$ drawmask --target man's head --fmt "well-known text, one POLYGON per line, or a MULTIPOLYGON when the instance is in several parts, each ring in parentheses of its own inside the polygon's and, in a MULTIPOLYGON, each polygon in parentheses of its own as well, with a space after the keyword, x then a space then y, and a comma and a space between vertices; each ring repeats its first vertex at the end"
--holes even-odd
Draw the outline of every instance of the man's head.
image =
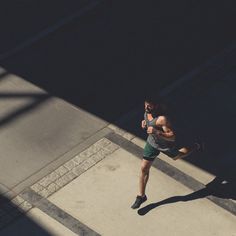
POLYGON ((145 100, 145 104, 144 102, 145 107, 145 111, 148 113, 151 113, 157 108, 158 104, 154 98, 149 96, 150 97, 146 97, 145 100))
POLYGON ((156 113, 156 112, 160 113, 161 104, 161 100, 159 96, 158 95, 156 96, 147 96, 144 101, 145 111, 148 113, 156 113))
POLYGON ((152 113, 152 111, 154 111, 155 106, 156 105, 147 101, 146 100, 144 104, 145 107, 145 111, 148 113, 152 113))

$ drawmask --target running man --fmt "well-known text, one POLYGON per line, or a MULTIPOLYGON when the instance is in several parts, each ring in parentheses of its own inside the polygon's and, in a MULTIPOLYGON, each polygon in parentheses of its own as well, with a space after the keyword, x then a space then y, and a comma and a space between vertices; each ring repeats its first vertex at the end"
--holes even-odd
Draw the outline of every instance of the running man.
POLYGON ((194 151, 200 149, 200 144, 196 143, 191 147, 184 147, 180 148, 180 149, 176 147, 176 136, 167 117, 161 108, 161 103, 156 102, 154 98, 145 98, 144 109, 145 107, 144 119, 141 123, 141 127, 146 131, 148 135, 145 147, 144 146, 143 158, 141 164, 141 172, 139 180, 139 194, 131 208, 135 209, 139 208, 141 204, 147 200, 145 192, 146 187, 149 177, 149 171, 152 164, 155 158, 162 152, 164 153, 173 159, 176 160, 183 158, 189 155, 194 151))

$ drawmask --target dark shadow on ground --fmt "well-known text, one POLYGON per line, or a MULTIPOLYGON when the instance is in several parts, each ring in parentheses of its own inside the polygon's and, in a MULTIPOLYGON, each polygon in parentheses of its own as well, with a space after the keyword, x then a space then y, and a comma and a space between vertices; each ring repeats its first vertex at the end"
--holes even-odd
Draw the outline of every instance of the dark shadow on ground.
POLYGON ((15 235, 13 236, 29 235, 46 236, 50 236, 51 234, 44 229, 33 220, 26 216, 18 206, 14 204, 7 198, 2 195, 0 195, 0 235, 3 236, 10 236, 15 235), (14 218, 11 217, 14 216, 14 218))
MULTIPOLYGON (((14 73, 43 88, 53 96, 58 96, 109 122, 113 122, 143 101, 145 92, 157 93, 164 87, 187 73, 207 59, 215 55, 235 40, 233 28, 236 17, 233 1, 190 1, 184 0, 178 1, 171 0, 167 1, 156 1, 150 5, 131 1, 119 1, 112 4, 105 1, 82 17, 21 52, 0 62, 1 66, 11 73, 14 73)), ((232 91, 235 91, 235 83, 233 61, 229 60, 220 70, 216 70, 214 75, 205 71, 203 75, 199 75, 200 83, 191 83, 170 95, 168 99, 176 129, 183 140, 188 142, 198 138, 202 139, 206 144, 206 150, 199 158, 193 155, 186 160, 217 176, 229 178, 235 175, 234 134, 235 113, 233 108, 236 101, 232 91)), ((147 137, 139 127, 143 112, 140 108, 140 113, 129 122, 120 127, 142 138, 147 137)), ((12 30, 15 27, 6 21, 4 26, 12 30)), ((24 20, 30 20, 31 16, 27 16, 24 20)))
POLYGON ((0 4, 0 27, 1 31, 0 48, 0 54, 4 53, 22 43, 32 37, 36 35, 41 31, 45 30, 50 26, 57 24, 61 20, 75 13, 89 2, 89 0, 82 0, 78 1, 74 0, 70 0, 69 5, 67 0, 57 0, 45 1, 31 0, 33 1, 25 0, 14 0, 10 1, 6 0, 2 0, 0 4))
MULTIPOLYGON (((23 235, 29 235, 48 236, 52 235, 49 232, 35 222, 22 211, 21 208, 16 205, 12 202, 8 198, 1 194, 0 195, 0 236, 23 235)), ((23 116, 35 109, 48 100, 51 96, 44 92, 40 93, 29 93, 27 92, 23 93, 18 93, 0 92, 0 102, 7 101, 14 99, 28 99, 28 102, 25 104, 4 115, 2 110, 0 121, 0 128, 9 124, 10 123, 23 116)), ((0 79, 5 79, 3 78, 9 74, 5 72, 0 75, 0 79)), ((24 204, 23 202, 20 204, 24 204)))
MULTIPOLYGON (((175 80, 220 51, 233 41, 232 29, 234 16, 230 2, 217 4, 210 1, 199 2, 183 0, 179 2, 170 0, 168 1, 157 1, 151 6, 136 2, 134 6, 133 1, 120 1, 112 4, 106 0, 96 8, 67 26, 50 35, 33 46, 1 62, 1 65, 9 71, 15 73, 45 89, 50 93, 63 98, 108 121, 113 121, 140 103, 143 99, 145 91, 157 92, 164 86, 175 80)), ((5 26, 15 30, 15 28, 6 22, 5 26)), ((25 20, 31 20, 28 15, 25 20)))
POLYGON ((208 184, 207 184, 205 188, 199 190, 184 196, 174 196, 155 203, 152 203, 138 210, 138 214, 143 216, 144 215, 145 215, 152 210, 160 206, 179 202, 183 202, 192 201, 198 199, 205 198, 209 196, 214 196, 219 198, 236 200, 236 194, 235 190, 236 186, 236 182, 235 179, 230 181, 226 181, 221 178, 216 177, 213 181, 208 184))
POLYGON ((45 103, 47 100, 51 98, 51 97, 49 94, 43 93, 3 93, 0 92, 0 100, 6 99, 5 100, 5 101, 8 100, 8 101, 12 99, 23 99, 27 98, 31 101, 25 102, 27 103, 21 106, 17 109, 15 109, 4 116, 1 116, 0 121, 0 130, 1 128, 1 127, 6 125, 10 123, 15 121, 16 119, 25 115, 33 110, 38 108, 41 104, 45 103))

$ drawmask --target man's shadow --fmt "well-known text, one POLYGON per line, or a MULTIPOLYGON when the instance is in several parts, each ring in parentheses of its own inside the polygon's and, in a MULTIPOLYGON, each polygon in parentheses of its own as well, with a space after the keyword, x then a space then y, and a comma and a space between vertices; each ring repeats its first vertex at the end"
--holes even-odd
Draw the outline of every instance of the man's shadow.
POLYGON ((138 210, 138 214, 142 216, 146 214, 152 210, 162 205, 174 203, 182 201, 183 202, 191 201, 194 200, 207 197, 210 196, 214 196, 219 198, 228 199, 232 199, 236 200, 236 190, 235 192, 236 187, 236 183, 235 179, 234 179, 227 181, 220 177, 216 177, 212 182, 208 183, 205 187, 199 190, 184 196, 174 196, 155 203, 152 203, 138 210))

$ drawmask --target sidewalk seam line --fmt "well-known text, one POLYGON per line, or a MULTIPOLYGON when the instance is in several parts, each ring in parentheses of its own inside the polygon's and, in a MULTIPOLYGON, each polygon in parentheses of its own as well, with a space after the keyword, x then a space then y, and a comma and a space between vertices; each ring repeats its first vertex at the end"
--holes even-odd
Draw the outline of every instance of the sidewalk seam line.
MULTIPOLYGON (((105 126, 98 130, 94 133, 87 137, 86 140, 81 141, 83 142, 78 143, 69 150, 64 153, 60 155, 55 159, 48 163, 38 170, 30 175, 28 177, 21 181, 17 184, 13 186, 10 190, 11 191, 19 185, 24 182, 29 178, 33 176, 41 171, 47 166, 51 164, 69 153, 78 146, 82 144, 88 140, 89 139, 95 136, 100 132, 103 130, 108 128, 108 125, 105 126)), ((88 148, 85 148, 85 149, 80 152, 82 152, 86 149, 88 148)), ((52 172, 54 172, 52 171, 50 172, 48 173, 50 174, 52 172)))
POLYGON ((120 148, 119 146, 111 142, 104 137, 102 137, 87 148, 79 153, 62 165, 42 178, 11 200, 7 200, 2 203, 1 208, 7 210, 2 210, 0 217, 0 229, 5 227, 14 221, 20 216, 27 213, 33 207, 32 201, 27 201, 31 198, 25 193, 30 192, 36 194, 41 199, 45 199, 55 193, 91 168, 98 163, 103 160, 106 156, 111 154, 120 148), (58 184, 58 180, 65 177, 67 176, 62 184, 58 184), (64 169, 68 168, 65 173, 60 174, 60 169, 64 169))
POLYGON ((33 205, 52 218, 70 230, 78 235, 92 235, 97 236, 101 235, 99 234, 89 227, 81 222, 77 219, 72 216, 71 215, 60 208, 47 199, 41 196, 30 188, 27 188, 21 195, 21 196, 33 205))

